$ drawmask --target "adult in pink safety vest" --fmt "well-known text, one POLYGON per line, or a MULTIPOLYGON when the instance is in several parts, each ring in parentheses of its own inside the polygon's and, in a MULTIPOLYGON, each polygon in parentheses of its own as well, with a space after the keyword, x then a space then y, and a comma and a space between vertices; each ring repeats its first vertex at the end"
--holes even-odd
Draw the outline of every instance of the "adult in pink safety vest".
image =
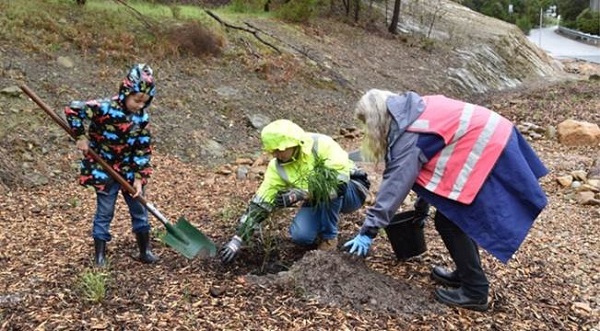
POLYGON ((435 226, 455 264, 455 270, 450 271, 438 266, 432 268, 432 278, 448 287, 435 289, 435 298, 444 304, 482 311, 488 308, 489 283, 482 268, 478 248, 478 244, 504 263, 511 258, 525 238, 534 221, 547 203, 547 199, 538 182, 548 171, 512 123, 498 114, 486 108, 438 95, 422 96, 412 92, 397 94, 387 91, 372 89, 362 96, 356 107, 355 115, 365 126, 362 154, 365 159, 386 162, 383 177, 374 205, 367 210, 366 218, 359 233, 344 245, 353 254, 366 255, 379 229, 386 227, 411 189, 417 193, 420 200, 436 207, 435 226))

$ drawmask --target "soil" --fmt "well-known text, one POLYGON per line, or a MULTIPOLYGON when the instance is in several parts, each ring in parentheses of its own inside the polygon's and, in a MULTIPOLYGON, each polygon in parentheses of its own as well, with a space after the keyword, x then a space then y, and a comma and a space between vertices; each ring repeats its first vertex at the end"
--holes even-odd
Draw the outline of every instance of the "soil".
MULTIPOLYGON (((63 132, 26 98, 0 96, 5 124, 2 128, 0 175, 3 197, 0 201, 0 275, 0 330, 242 330, 308 330, 444 330, 595 330, 599 329, 600 213, 597 207, 576 205, 573 189, 559 187, 555 177, 576 170, 587 170, 599 154, 599 147, 565 147, 552 137, 530 141, 552 173, 541 180, 550 202, 514 259, 505 266, 483 251, 482 261, 492 285, 490 311, 482 313, 450 308, 435 302, 432 294, 437 285, 428 277, 433 265, 453 265, 431 221, 424 226, 428 252, 403 262, 396 259, 384 235, 377 238, 367 259, 355 259, 340 251, 323 252, 294 245, 286 232, 294 210, 277 212, 232 265, 223 265, 214 258, 187 260, 158 241, 162 227, 154 221, 153 246, 161 261, 155 265, 143 265, 130 258, 136 247, 124 203, 120 199, 112 226, 113 239, 109 244, 106 297, 99 303, 86 301, 80 286, 82 275, 91 271, 93 246, 89 235, 95 204, 93 192, 76 185, 78 154, 63 132)), ((290 118, 308 130, 334 135, 347 150, 359 147, 360 135, 342 136, 341 131, 355 126, 351 111, 361 92, 370 87, 386 87, 393 90, 413 89, 423 93, 445 93, 434 81, 447 60, 441 48, 427 51, 413 44, 339 23, 325 22, 301 28, 304 38, 280 25, 258 21, 252 23, 284 35, 286 40, 310 51, 311 57, 336 66, 316 65, 296 53, 257 56, 247 42, 232 43, 229 57, 206 59, 183 59, 154 63, 160 90, 152 109, 156 147, 154 156, 155 174, 146 195, 168 218, 183 216, 219 245, 231 238, 238 218, 260 182, 265 156, 260 153, 259 131, 250 124, 247 116, 259 113, 272 119, 290 118), (246 158, 253 163, 246 178, 236 177, 246 158), (221 154, 203 149, 210 139, 223 147, 221 154)), ((31 53, 7 44, 0 46, 1 88, 24 81, 58 111, 70 100, 112 95, 124 69, 79 53, 46 55, 31 53), (76 65, 70 69, 57 66, 55 57, 69 54, 76 65)), ((492 108, 517 123, 530 122, 553 127, 568 117, 600 124, 598 82, 585 78, 600 72, 597 66, 568 63, 584 80, 555 85, 536 83, 511 91, 460 97, 492 108)), ((364 217, 364 210, 343 216, 340 226, 340 246, 355 234, 364 217)), ((373 178, 375 194, 381 178, 381 166, 362 164, 373 178)))

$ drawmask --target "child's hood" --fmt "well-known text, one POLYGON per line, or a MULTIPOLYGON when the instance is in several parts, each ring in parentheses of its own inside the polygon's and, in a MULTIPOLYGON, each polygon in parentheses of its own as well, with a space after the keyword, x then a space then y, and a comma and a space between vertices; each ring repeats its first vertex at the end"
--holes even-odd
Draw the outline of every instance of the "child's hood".
POLYGON ((140 64, 136 64, 131 68, 126 77, 121 84, 119 89, 118 100, 123 106, 125 103, 125 98, 132 93, 138 93, 140 92, 151 96, 144 106, 144 109, 148 107, 152 101, 156 91, 155 82, 152 69, 149 65, 142 63, 140 64))

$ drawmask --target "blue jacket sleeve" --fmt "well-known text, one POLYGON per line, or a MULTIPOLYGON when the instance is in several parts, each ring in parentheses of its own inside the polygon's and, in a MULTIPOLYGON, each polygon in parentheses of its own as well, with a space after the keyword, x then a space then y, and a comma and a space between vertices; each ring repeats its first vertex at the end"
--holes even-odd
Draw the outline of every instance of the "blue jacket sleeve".
POLYGON ((366 211, 366 218, 360 231, 361 234, 365 234, 373 238, 376 236, 379 229, 387 226, 410 191, 416 180, 425 158, 421 151, 416 145, 418 134, 405 132, 394 143, 388 152, 388 156, 381 184, 376 196, 375 204, 366 211))

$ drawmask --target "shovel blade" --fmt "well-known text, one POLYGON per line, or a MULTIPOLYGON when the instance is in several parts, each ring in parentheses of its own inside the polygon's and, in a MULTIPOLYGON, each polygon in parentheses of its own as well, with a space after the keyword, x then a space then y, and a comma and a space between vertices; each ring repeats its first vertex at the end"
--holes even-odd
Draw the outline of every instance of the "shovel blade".
POLYGON ((189 259, 192 259, 200 253, 205 257, 208 256, 212 257, 216 255, 216 245, 205 235, 191 224, 182 216, 176 223, 166 227, 167 232, 162 239, 163 242, 189 259))

